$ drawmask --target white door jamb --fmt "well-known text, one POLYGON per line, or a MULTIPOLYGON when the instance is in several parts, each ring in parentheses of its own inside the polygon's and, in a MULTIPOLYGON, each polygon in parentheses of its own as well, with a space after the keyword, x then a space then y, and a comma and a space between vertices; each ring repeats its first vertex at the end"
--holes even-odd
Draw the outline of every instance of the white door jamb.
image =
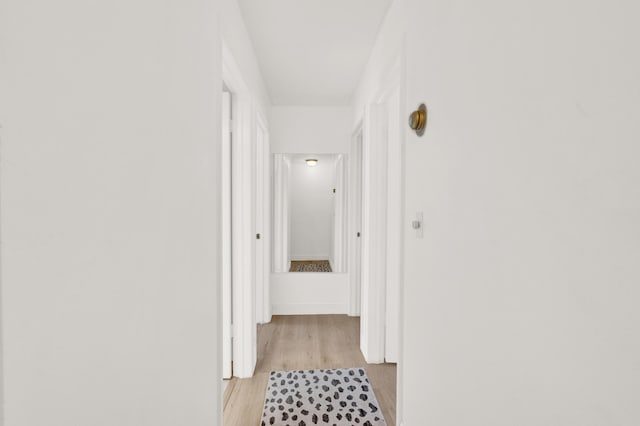
POLYGON ((367 363, 384 363, 384 336, 386 312, 386 239, 387 181, 387 155, 386 109, 381 104, 371 104, 366 109, 363 130, 363 200, 362 265, 361 349, 367 363))
POLYGON ((249 90, 242 78, 236 62, 224 42, 222 48, 223 69, 222 76, 231 91, 235 94, 232 112, 233 139, 232 144, 232 275, 233 297, 233 348, 234 376, 242 378, 251 377, 254 372, 257 356, 255 297, 254 266, 254 236, 255 225, 253 214, 253 195, 254 191, 253 170, 253 145, 252 119, 254 112, 254 107, 249 90))

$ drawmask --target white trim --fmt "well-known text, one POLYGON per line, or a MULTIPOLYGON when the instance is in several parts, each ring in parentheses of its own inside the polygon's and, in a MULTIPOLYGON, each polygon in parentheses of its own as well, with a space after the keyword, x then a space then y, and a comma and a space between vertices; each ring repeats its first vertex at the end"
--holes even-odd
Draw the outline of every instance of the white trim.
POLYGON ((345 154, 340 154, 337 159, 335 165, 335 189, 334 204, 333 227, 333 247, 331 260, 332 268, 335 272, 346 272, 346 262, 347 252, 346 248, 347 242, 347 213, 348 203, 347 195, 348 191, 347 178, 347 160, 345 154))
POLYGON ((347 226, 348 230, 347 241, 348 246, 347 261, 347 270, 349 274, 350 289, 349 290, 349 304, 348 315, 353 316, 359 316, 361 308, 361 274, 362 270, 361 257, 361 238, 357 237, 357 233, 362 231, 362 171, 361 167, 362 163, 362 126, 360 123, 357 128, 352 137, 350 154, 348 158, 349 162, 349 166, 347 171, 349 192, 348 203, 348 222, 347 226))
MULTIPOLYGON (((402 208, 400 216, 400 223, 394 225, 392 217, 388 219, 392 222, 387 221, 387 226, 399 226, 401 230, 405 225, 404 221, 405 187, 404 163, 405 159, 405 136, 408 130, 403 126, 406 110, 406 36, 403 36, 397 50, 399 53, 389 61, 383 69, 384 78, 379 80, 383 83, 373 90, 369 102, 378 103, 387 102, 390 95, 399 88, 399 101, 396 109, 400 121, 399 138, 397 142, 400 153, 401 162, 400 167, 400 184, 402 191, 400 195, 402 208)), ((404 332, 406 325, 402 323, 402 318, 400 314, 398 321, 398 362, 396 408, 396 420, 403 425, 403 395, 405 371, 404 366, 404 332)), ((387 280, 397 279, 398 287, 398 297, 397 306, 398 312, 402 312, 404 304, 404 277, 403 273, 404 251, 404 233, 400 232, 401 241, 398 256, 400 260, 400 272, 397 277, 387 276, 387 280)), ((355 272, 352 268, 354 264, 354 236, 349 235, 350 243, 349 262, 352 280, 355 280, 355 272)), ((355 128, 352 144, 352 157, 356 152, 358 134, 362 131, 362 115, 361 121, 355 128)), ((353 209, 353 200, 350 200, 350 234, 356 230, 352 227, 354 223, 356 213, 353 209)), ((378 329, 380 342, 385 342, 385 328, 378 329)), ((375 321, 379 323, 386 320, 386 313, 382 313, 375 321)), ((350 188, 353 189, 355 185, 353 181, 354 174, 352 170, 349 175, 351 179, 350 188)), ((395 231, 392 229, 385 229, 385 236, 395 231)), ((357 159, 352 159, 350 163, 354 164, 357 159)), ((389 172, 394 174, 393 165, 389 172)), ((352 295, 353 300, 356 295, 352 295)))
POLYGON ((387 246, 386 255, 386 292, 385 301, 386 305, 385 326, 385 361, 397 363, 399 358, 399 339, 400 317, 399 301, 402 278, 403 227, 404 209, 403 178, 403 130, 401 116, 401 88, 397 80, 395 89, 387 93, 383 100, 385 104, 387 113, 387 175, 387 216, 385 225, 387 234, 386 242, 387 246))
POLYGON ((271 268, 271 168, 269 138, 267 123, 265 118, 260 112, 256 111, 255 166, 255 220, 256 232, 261 235, 260 240, 255 240, 256 255, 255 274, 256 298, 256 318, 258 323, 267 323, 271 321, 270 278, 271 268))
POLYGON ((318 315, 341 314, 347 314, 347 303, 340 304, 273 304, 273 311, 274 315, 318 315))
POLYGON ((231 252, 232 245, 231 224, 231 130, 231 92, 222 91, 222 113, 221 166, 220 170, 221 174, 221 238, 222 248, 221 252, 222 306, 222 374, 225 379, 232 378, 232 344, 232 336, 231 332, 232 322, 232 275, 231 252))
POLYGON ((289 173, 289 166, 288 162, 283 154, 274 154, 273 159, 273 263, 273 272, 277 273, 289 271, 290 267, 289 250, 288 244, 289 240, 288 231, 289 233, 288 215, 289 207, 289 193, 288 189, 289 173))
POLYGON ((263 116, 259 114, 259 122, 262 122, 265 130, 265 150, 263 160, 265 167, 264 172, 263 183, 265 194, 265 203, 264 232, 265 238, 264 245, 265 249, 264 264, 264 303, 264 312, 263 322, 267 323, 271 321, 272 317, 271 294, 270 289, 271 261, 272 253, 271 249, 272 233, 271 221, 272 211, 272 187, 271 183, 273 174, 271 158, 271 144, 268 123, 263 116))
POLYGON ((362 276, 361 336, 360 343, 365 360, 369 363, 384 363, 384 345, 386 282, 386 224, 387 182, 386 145, 387 141, 386 120, 386 109, 382 105, 374 104, 367 107, 363 129, 363 191, 362 276))
POLYGON ((232 143, 232 274, 233 300, 233 326, 234 332, 233 341, 234 375, 241 378, 251 377, 254 373, 257 357, 255 305, 254 261, 255 224, 253 218, 253 193, 254 189, 253 170, 253 163, 246 160, 253 158, 253 143, 252 120, 254 108, 248 88, 241 76, 241 73, 233 56, 223 41, 222 52, 223 69, 222 74, 223 80, 234 95, 232 115, 233 138, 232 143))
POLYGON ((264 174, 264 166, 262 159, 264 154, 265 134, 265 130, 259 127, 257 114, 255 114, 255 127, 251 129, 255 134, 253 150, 254 155, 252 159, 253 166, 254 192, 254 204, 253 215, 256 237, 254 240, 254 270, 255 290, 256 304, 255 302, 256 316, 256 322, 260 323, 264 322, 264 301, 265 297, 264 268, 265 247, 264 242, 264 207, 265 197, 264 188, 261 184, 264 174))
MULTIPOLYGON (((405 249, 404 232, 401 232, 402 243, 399 255, 401 260, 398 293, 398 306, 399 318, 398 322, 399 326, 398 333, 398 358, 396 378, 397 391, 396 394, 396 421, 400 423, 400 426, 405 426, 404 419, 404 377, 405 372, 404 355, 404 340, 405 324, 403 323, 404 299, 404 271, 405 249)), ((404 35, 399 49, 397 72, 399 76, 400 99, 399 112, 401 120, 407 104, 406 75, 407 67, 406 35, 404 35)), ((400 122, 401 168, 402 205, 401 230, 405 227, 404 219, 406 198, 405 191, 406 185, 405 170, 406 140, 405 136, 408 129, 402 125, 402 119, 400 122)))

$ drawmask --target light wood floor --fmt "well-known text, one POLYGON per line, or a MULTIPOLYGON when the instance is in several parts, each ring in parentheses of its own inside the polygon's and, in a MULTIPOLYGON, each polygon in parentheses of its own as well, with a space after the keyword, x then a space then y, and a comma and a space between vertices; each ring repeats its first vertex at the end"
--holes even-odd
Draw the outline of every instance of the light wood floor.
POLYGON ((229 383, 224 395, 224 426, 258 426, 261 419, 269 371, 276 370, 361 367, 365 368, 388 425, 395 426, 396 406, 396 364, 366 364, 359 347, 359 318, 342 315, 307 315, 305 316, 274 316, 271 323, 258 326, 258 359, 254 377, 247 379, 233 378, 229 383))

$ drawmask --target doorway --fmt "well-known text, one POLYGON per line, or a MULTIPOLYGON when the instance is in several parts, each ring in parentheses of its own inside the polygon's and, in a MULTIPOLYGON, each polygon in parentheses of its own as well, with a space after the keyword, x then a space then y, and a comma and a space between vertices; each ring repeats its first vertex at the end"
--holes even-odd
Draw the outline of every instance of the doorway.
MULTIPOLYGON (((287 230, 289 219, 286 207, 281 217, 265 205, 265 198, 254 198, 256 189, 265 183, 284 188, 289 177, 287 170, 295 164, 281 154, 275 154, 272 167, 258 160, 271 150, 260 146, 262 139, 258 115, 247 95, 238 95, 238 102, 246 101, 243 106, 236 104, 233 108, 245 113, 247 129, 234 122, 240 133, 237 141, 234 133, 233 162, 234 187, 240 184, 238 196, 246 209, 232 215, 233 229, 244 235, 240 243, 245 249, 233 246, 234 268, 240 259, 247 269, 238 273, 245 275, 244 284, 234 282, 234 288, 240 288, 240 294, 234 292, 234 317, 244 318, 238 332, 241 344, 234 341, 234 356, 240 357, 246 368, 241 372, 234 363, 234 375, 247 379, 233 381, 225 395, 225 426, 235 425, 226 421, 228 409, 244 412, 255 409, 244 405, 244 401, 264 399, 265 385, 263 374, 267 369, 318 368, 318 365, 296 366, 287 356, 295 345, 308 344, 303 350, 307 361, 319 356, 339 362, 335 367, 348 367, 336 357, 341 344, 334 342, 313 325, 314 321, 321 325, 325 319, 355 321, 357 334, 348 339, 356 345, 346 352, 360 354, 368 365, 367 369, 395 360, 387 344, 392 333, 387 316, 391 309, 386 301, 389 277, 388 258, 390 234, 399 234, 401 223, 395 224, 387 203, 403 204, 401 193, 388 196, 395 186, 390 184, 389 173, 401 173, 401 168, 389 166, 389 145, 401 150, 401 135, 400 126, 394 126, 390 117, 400 112, 401 94, 399 90, 383 92, 363 113, 363 119, 351 138, 346 135, 344 156, 347 217, 345 232, 347 262, 343 273, 321 273, 289 274, 292 245, 288 238, 280 236, 276 229, 287 230), (265 245, 264 240, 271 230, 257 219, 266 213, 263 207, 274 217, 273 232, 270 236, 275 246, 265 245), (368 278, 362 271, 367 268, 368 277, 377 277, 374 286, 368 286, 368 311, 363 312, 363 287, 368 278), (300 303, 307 288, 321 287, 320 298, 312 297, 313 303, 300 303), (262 288, 258 277, 260 268, 271 270, 270 289, 262 288), (345 292, 341 305, 323 297, 332 293, 333 288, 345 292), (260 320, 270 308, 275 313, 271 322, 260 320), (273 254, 273 262, 258 251, 260 244, 265 251, 273 254), (281 328, 277 325, 290 319, 299 324, 281 328), (365 351, 359 344, 364 340, 375 350, 365 351), (270 359, 285 363, 269 366, 264 363, 270 359), (249 176, 234 168, 252 168, 249 176), (283 336, 286 343, 279 346, 274 343, 283 336), (367 339, 362 339, 363 323, 367 339), (242 219, 246 215, 250 216, 248 222, 242 219), (247 271, 253 279, 246 280, 247 271), (320 315, 317 308, 325 309, 320 315), (365 257, 366 243, 369 251, 365 257), (395 226, 387 226, 390 220, 395 226)), ((291 204, 291 192, 276 189, 273 194, 273 207, 291 204)), ((326 233, 333 236, 333 243, 340 243, 335 236, 339 227, 335 227, 326 233)), ((282 127, 274 127, 274 135, 282 136, 282 127)), ((296 123, 295 129, 304 127, 299 122, 282 120, 287 123, 296 123)), ((318 159, 319 153, 303 159, 318 159)), ((305 170, 316 170, 306 162, 305 170)), ((394 425, 395 413, 387 422, 394 425)), ((337 266, 339 256, 330 258, 337 266)), ((338 333, 348 330, 346 324, 338 333)), ((231 198, 235 207, 239 200, 231 198)), ((395 374, 392 385, 396 389, 395 374)), ((396 218, 403 216, 396 211, 396 218)))

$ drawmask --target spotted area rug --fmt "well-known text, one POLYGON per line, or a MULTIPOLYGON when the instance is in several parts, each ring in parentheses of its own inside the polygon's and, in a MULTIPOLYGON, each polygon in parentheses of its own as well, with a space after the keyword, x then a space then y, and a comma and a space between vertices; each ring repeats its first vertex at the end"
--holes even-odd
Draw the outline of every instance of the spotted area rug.
POLYGON ((320 262, 316 261, 312 263, 300 262, 296 262, 291 269, 292 272, 332 272, 332 270, 329 262, 320 262))
POLYGON ((263 415, 261 421, 261 426, 306 426, 319 425, 342 426, 352 425, 363 426, 387 426, 365 370, 361 368, 350 368, 348 369, 325 369, 301 371, 272 371, 269 378, 263 415))

